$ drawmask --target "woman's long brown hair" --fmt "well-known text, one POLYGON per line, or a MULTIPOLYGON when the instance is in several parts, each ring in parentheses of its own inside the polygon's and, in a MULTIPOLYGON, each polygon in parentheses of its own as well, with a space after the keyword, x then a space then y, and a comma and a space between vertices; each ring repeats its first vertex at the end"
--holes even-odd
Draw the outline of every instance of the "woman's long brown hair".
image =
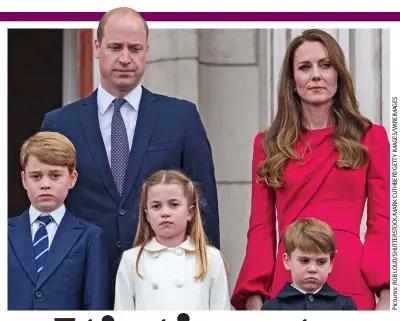
POLYGON ((283 170, 290 159, 300 160, 301 156, 294 149, 294 144, 299 138, 300 132, 306 130, 303 126, 303 117, 300 97, 293 91, 295 87, 294 76, 294 55, 298 47, 305 42, 319 42, 326 47, 331 65, 336 71, 338 75, 337 84, 337 91, 333 98, 330 116, 330 120, 334 127, 334 145, 340 156, 336 163, 336 167, 354 169, 362 167, 368 162, 369 156, 367 149, 361 143, 362 138, 372 125, 370 120, 361 115, 355 95, 354 85, 346 65, 344 55, 339 45, 331 35, 319 29, 310 29, 305 31, 291 42, 286 51, 280 76, 278 94, 278 109, 277 114, 270 128, 264 132, 263 141, 263 147, 267 156, 257 169, 257 177, 259 181, 265 181, 271 188, 278 188, 283 186, 283 170))

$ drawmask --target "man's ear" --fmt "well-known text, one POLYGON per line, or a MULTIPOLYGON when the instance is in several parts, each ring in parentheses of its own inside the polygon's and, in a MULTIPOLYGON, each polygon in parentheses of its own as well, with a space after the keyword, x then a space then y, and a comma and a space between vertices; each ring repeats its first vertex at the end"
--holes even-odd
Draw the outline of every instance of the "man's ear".
POLYGON ((96 58, 98 59, 100 55, 100 51, 101 43, 96 39, 95 39, 93 48, 93 52, 95 57, 96 58))

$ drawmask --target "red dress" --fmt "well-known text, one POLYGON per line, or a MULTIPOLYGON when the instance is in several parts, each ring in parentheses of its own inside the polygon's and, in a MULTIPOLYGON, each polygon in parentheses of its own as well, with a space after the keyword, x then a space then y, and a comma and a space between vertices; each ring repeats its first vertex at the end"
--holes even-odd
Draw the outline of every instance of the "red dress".
MULTIPOLYGON (((282 261, 284 250, 283 243, 278 242, 278 252, 276 257, 276 237, 280 239, 288 225, 295 220, 308 217, 318 218, 329 224, 334 230, 338 252, 334 260, 333 270, 326 281, 341 294, 351 296, 357 305, 358 310, 371 310, 375 308, 374 292, 378 293, 383 288, 389 288, 390 270, 390 198, 389 194, 390 178, 390 151, 388 139, 384 127, 374 124, 361 141, 368 148, 370 159, 365 166, 357 170, 339 169, 334 165, 339 156, 333 145, 333 127, 310 131, 301 134, 303 139, 309 142, 311 149, 307 151, 301 162, 290 160, 285 169, 283 178, 285 185, 274 192, 263 183, 258 184, 255 179, 258 166, 266 156, 262 144, 262 132, 255 137, 252 170, 252 190, 251 213, 248 234, 248 241, 245 258, 230 302, 237 309, 245 309, 245 301, 251 294, 259 293, 267 299, 276 296, 286 282, 291 282, 290 271, 285 270, 282 261), (364 245, 360 239, 360 225, 363 214, 366 198, 368 198, 367 217, 367 229, 364 245), (275 205, 279 227, 277 236, 276 225, 275 205)), ((299 153, 304 147, 304 143, 297 143, 295 148, 299 153)))

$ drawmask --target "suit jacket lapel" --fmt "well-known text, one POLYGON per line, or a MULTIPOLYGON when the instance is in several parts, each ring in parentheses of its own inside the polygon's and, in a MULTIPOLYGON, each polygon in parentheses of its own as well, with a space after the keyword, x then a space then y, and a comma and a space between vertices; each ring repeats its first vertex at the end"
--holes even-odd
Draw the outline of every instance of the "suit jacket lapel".
POLYGON ((12 246, 15 252, 16 256, 34 284, 36 284, 38 275, 37 273, 35 259, 34 261, 34 256, 31 230, 29 216, 29 209, 13 221, 16 223, 9 223, 9 231, 8 236, 12 246))
POLYGON ((39 276, 39 279, 35 288, 39 289, 42 285, 54 271, 59 265, 74 245, 84 230, 79 222, 70 212, 66 211, 66 212, 58 228, 52 243, 42 271, 39 276))
POLYGON ((131 149, 127 171, 125 178, 123 191, 120 204, 123 204, 127 198, 134 184, 140 168, 145 152, 150 140, 159 110, 159 105, 156 96, 143 87, 143 89, 135 131, 131 149))
POLYGON ((112 175, 100 129, 99 124, 98 115, 97 94, 97 90, 84 101, 81 110, 80 118, 83 130, 86 137, 88 148, 90 149, 94 162, 101 177, 106 187, 118 203, 120 198, 112 175))

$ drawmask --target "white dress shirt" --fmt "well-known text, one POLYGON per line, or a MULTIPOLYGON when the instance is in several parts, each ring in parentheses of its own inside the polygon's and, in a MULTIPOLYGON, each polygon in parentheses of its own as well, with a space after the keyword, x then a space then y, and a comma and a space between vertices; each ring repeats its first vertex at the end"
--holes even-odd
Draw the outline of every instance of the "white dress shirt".
POLYGON ((51 215, 52 217, 52 221, 48 223, 46 227, 48 235, 49 247, 49 249, 53 240, 57 230, 65 214, 65 206, 64 204, 57 209, 49 214, 43 214, 31 205, 29 209, 30 225, 31 226, 32 242, 33 242, 35 234, 40 226, 38 220, 37 222, 37 218, 41 215, 51 215))
POLYGON ((136 263, 139 247, 127 250, 123 254, 116 277, 115 300, 114 310, 231 310, 226 271, 220 252, 216 248, 207 246, 208 271, 203 281, 197 281, 193 278, 198 274, 198 268, 194 245, 189 236, 186 241, 175 248, 168 248, 157 242, 155 238, 146 244, 139 261, 139 273, 143 276, 142 280, 136 272, 136 263))
MULTIPOLYGON (((97 94, 98 113, 99 125, 110 166, 111 166, 111 126, 114 109, 114 104, 112 103, 114 99, 120 97, 115 97, 102 88, 100 83, 97 94)), ((142 86, 139 85, 127 95, 123 97, 126 101, 121 108, 121 114, 124 121, 127 132, 129 147, 129 151, 131 148, 137 121, 139 106, 142 94, 142 86)))

